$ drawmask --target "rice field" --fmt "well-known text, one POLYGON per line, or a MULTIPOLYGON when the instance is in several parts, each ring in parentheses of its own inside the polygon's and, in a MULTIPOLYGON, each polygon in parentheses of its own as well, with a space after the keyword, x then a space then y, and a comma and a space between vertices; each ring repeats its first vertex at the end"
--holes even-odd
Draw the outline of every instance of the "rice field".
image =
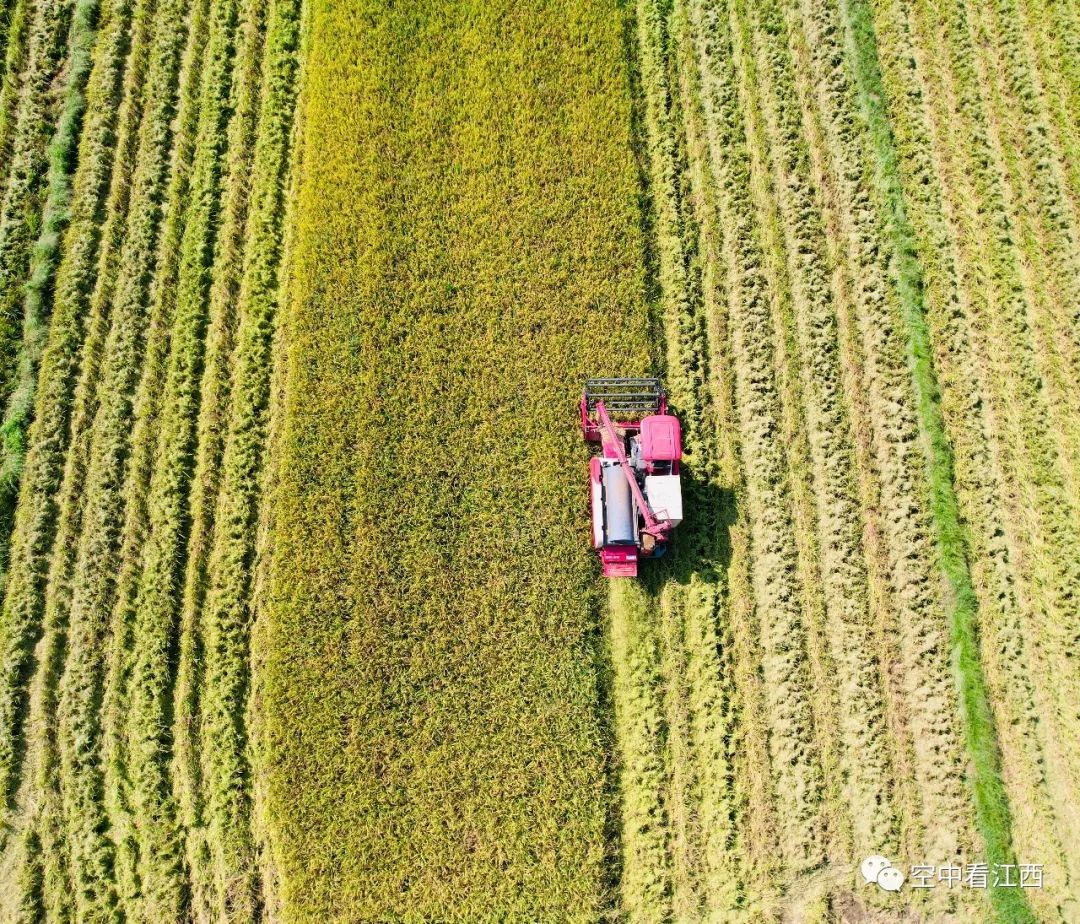
POLYGON ((238 0, 9 0, 0 14, 0 921, 23 922, 917 922, 1080 922, 1080 9, 1068 0, 556 0, 540 3, 238 0), (683 426, 685 511, 670 554, 631 580, 603 580, 589 542, 586 459, 575 407, 586 376, 659 374, 683 426), (882 853, 908 875, 899 893, 863 881, 859 864, 882 853), (917 884, 916 866, 969 870, 984 863, 988 881, 917 884))

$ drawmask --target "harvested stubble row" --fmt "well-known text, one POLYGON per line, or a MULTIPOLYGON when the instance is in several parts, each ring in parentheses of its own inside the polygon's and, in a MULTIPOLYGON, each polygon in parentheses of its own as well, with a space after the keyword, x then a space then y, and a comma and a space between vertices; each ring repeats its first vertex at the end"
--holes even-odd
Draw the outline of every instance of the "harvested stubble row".
MULTIPOLYGON (((229 0, 104 0, 99 8, 85 0, 70 12, 70 34, 50 52, 64 64, 63 94, 50 104, 53 124, 41 235, 34 251, 18 388, 5 417, 5 475, 20 488, 0 628, 5 661, 0 683, 0 771, 6 814, 0 915, 5 920, 257 920, 261 907, 243 715, 246 686, 208 682, 195 700, 178 680, 177 652, 202 650, 202 636, 218 639, 213 653, 247 665, 245 624, 221 641, 202 603, 221 566, 206 562, 220 492, 204 468, 229 468, 229 443, 265 411, 269 366, 265 351, 235 350, 232 331, 257 317, 256 337, 267 341, 273 324, 299 54, 299 5, 288 0, 243 8, 229 0), (199 787, 199 770, 172 743, 198 733, 200 724, 212 728, 220 755, 230 751, 225 801, 213 799, 194 817, 184 796, 199 787), (223 696, 233 736, 220 727, 223 696), (21 445, 32 408, 24 465, 21 445)), ((223 536, 234 536, 238 515, 249 525, 241 548, 252 547, 263 430, 256 426, 244 444, 257 460, 241 474, 242 486, 221 489, 223 536)), ((243 614, 251 593, 251 582, 234 576, 214 600, 243 614)), ((38 112, 37 133, 49 131, 49 117, 19 102, 12 114, 23 121, 38 112)), ((21 85, 31 87, 37 45, 30 43, 21 85)), ((8 199, 26 186, 13 158, 8 199)), ((27 12, 47 23, 51 3, 28 4, 27 12)), ((250 554, 242 555, 229 574, 250 572, 250 554)))
MULTIPOLYGON (((641 593, 613 592, 612 617, 627 661, 614 697, 624 769, 623 906, 633 920, 783 912, 803 920, 845 913, 887 914, 896 897, 854 892, 851 871, 872 850, 945 862, 1016 862, 1009 799, 1022 806, 1016 841, 1028 852, 1042 839, 1059 891, 1040 901, 1040 914, 1067 915, 1071 886, 1058 845, 1073 842, 1069 798, 1053 809, 1047 792, 1070 793, 1071 738, 1050 739, 1031 719, 1042 708, 1068 724, 1071 672, 1052 663, 1076 645, 1064 604, 1075 585, 1070 508, 1051 508, 1048 497, 1070 498, 1074 421, 1065 384, 1075 356, 1067 272, 1073 258, 1066 164, 1068 130, 1013 132, 1013 145, 1040 167, 1012 166, 1013 183, 1026 183, 1027 257, 1048 261, 1043 292, 1030 292, 1034 320, 1005 362, 1030 360, 1056 389, 1056 426, 1009 434, 1010 403, 994 412, 992 392, 1003 385, 973 357, 988 323, 961 314, 979 300, 953 222, 980 194, 945 198, 939 162, 927 165, 925 100, 949 100, 940 86, 918 93, 905 70, 912 41, 889 4, 789 2, 746 4, 734 2, 642 3, 639 12, 642 109, 651 169, 649 221, 673 404, 687 422, 687 472, 693 484, 728 481, 739 500, 718 580, 676 558, 641 593), (762 723, 772 769, 762 787, 763 751, 747 763, 715 749, 703 757, 694 729, 693 615, 678 604, 689 588, 714 581, 710 637, 721 641, 708 677, 725 739, 752 747, 762 723), (1018 633, 1025 600, 1017 544, 1027 542, 1049 581, 1031 585, 1049 607, 1037 662, 1018 633), (701 821, 720 796, 728 800, 720 858, 710 855, 701 821), (1008 460, 1035 452, 1033 465, 1010 487, 1008 460), (734 468, 714 447, 727 443, 742 456, 734 468), (1020 489, 1035 503, 1010 509, 1009 493, 1020 489), (737 667, 760 662, 764 688, 737 667), (724 786, 710 791, 706 775, 718 762, 724 786), (1029 529, 1005 540, 1012 515, 1029 529), (740 642, 748 617, 762 635, 740 642)), ((1021 65, 1046 49, 1007 23, 1017 11, 995 7, 981 26, 1002 43, 994 64, 1031 119, 1052 118, 1068 75, 1028 75, 1021 65)), ((980 921, 988 911, 979 893, 912 894, 908 911, 980 921)), ((990 905, 1001 920, 1029 920, 1024 893, 994 888, 990 905)), ((688 520, 686 547, 699 566, 708 557, 688 520)), ((698 497, 702 517, 716 533, 706 497, 698 497)))
POLYGON ((1039 920, 1070 920, 1080 903, 1075 845, 1080 839, 1077 810, 1077 675, 1071 655, 1078 643, 1075 599, 1080 587, 1075 480, 1075 327, 1076 296, 1054 285, 1076 257, 1067 199, 1058 185, 1065 164, 1048 143, 1047 111, 1054 109, 1044 89, 1062 77, 1056 71, 1037 73, 1025 56, 1030 49, 1010 11, 994 20, 980 4, 912 2, 875 5, 884 80, 892 98, 925 101, 892 110, 903 170, 911 177, 908 201, 919 257, 927 269, 926 302, 943 392, 942 408, 956 448, 956 490, 973 549, 973 583, 980 610, 981 650, 998 729, 1004 785, 1012 807, 1015 850, 1021 860, 1046 864, 1045 886, 1029 895, 1039 920))

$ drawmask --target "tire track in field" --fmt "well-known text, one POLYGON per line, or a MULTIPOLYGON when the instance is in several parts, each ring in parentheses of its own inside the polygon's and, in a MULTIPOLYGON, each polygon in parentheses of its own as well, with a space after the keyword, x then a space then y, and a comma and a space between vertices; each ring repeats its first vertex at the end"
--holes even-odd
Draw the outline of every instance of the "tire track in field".
MULTIPOLYGON (((671 656, 656 615, 657 600, 638 582, 614 581, 609 588, 607 642, 610 651, 619 797, 621 855, 618 862, 620 909, 632 922, 671 921, 686 889, 686 843, 680 844, 680 817, 673 816, 684 806, 671 804, 673 783, 678 784, 670 741, 673 696, 666 695, 664 669, 671 656)), ((635 31, 627 41, 627 65, 630 69, 631 112, 643 194, 643 220, 657 237, 646 241, 645 248, 654 248, 652 272, 670 273, 672 266, 659 249, 672 243, 659 240, 658 226, 667 217, 660 212, 671 204, 663 196, 664 185, 672 177, 654 173, 664 163, 655 153, 658 118, 666 117, 666 81, 661 8, 647 1, 636 4, 635 31)))
POLYGON ((309 55, 310 21, 299 0, 282 0, 271 8, 267 32, 261 112, 269 113, 259 132, 260 164, 282 164, 281 151, 290 150, 288 175, 267 171, 265 191, 253 196, 249 221, 265 245, 251 250, 252 281, 260 281, 259 290, 275 277, 257 268, 277 265, 277 316, 270 349, 271 363, 267 415, 266 455, 261 480, 262 499, 256 530, 255 560, 252 571, 250 648, 251 675, 247 706, 248 738, 252 768, 251 791, 252 833, 256 845, 264 920, 279 921, 283 915, 280 845, 274 844, 268 773, 253 770, 269 767, 274 755, 267 710, 268 665, 272 636, 272 568, 278 492, 282 486, 280 469, 274 464, 284 446, 287 372, 287 308, 296 286, 301 284, 293 259, 301 233, 296 213, 303 174, 306 109, 306 61, 309 55), (290 109, 294 115, 291 126, 283 117, 290 109), (285 208, 275 208, 276 197, 280 196, 285 208))

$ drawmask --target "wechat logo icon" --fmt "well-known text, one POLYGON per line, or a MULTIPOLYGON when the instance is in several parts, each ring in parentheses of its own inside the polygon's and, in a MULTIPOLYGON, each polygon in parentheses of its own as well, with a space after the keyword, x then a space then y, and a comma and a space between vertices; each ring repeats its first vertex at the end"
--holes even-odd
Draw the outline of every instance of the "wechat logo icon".
POLYGON ((861 873, 867 883, 876 883, 884 890, 894 892, 899 891, 905 879, 903 872, 894 866, 888 858, 878 855, 872 855, 864 860, 860 867, 861 873))

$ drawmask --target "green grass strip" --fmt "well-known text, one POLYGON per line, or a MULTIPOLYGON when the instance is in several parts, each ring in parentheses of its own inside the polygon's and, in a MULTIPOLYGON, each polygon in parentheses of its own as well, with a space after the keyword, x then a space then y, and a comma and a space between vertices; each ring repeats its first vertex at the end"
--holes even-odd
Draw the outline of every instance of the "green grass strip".
MULTIPOLYGON (((976 823, 986 847, 986 861, 990 864, 1016 863, 1011 841, 1011 815, 1000 771, 1000 757, 986 683, 979 654, 977 598, 971 580, 966 540, 954 486, 954 461, 941 406, 926 315, 923 271, 917 256, 915 232, 907 216, 898 153, 889 120, 870 7, 864 0, 842 0, 841 8, 846 28, 846 45, 860 109, 867 126, 875 160, 875 177, 894 251, 893 270, 907 334, 908 358, 914 383, 920 426, 925 443, 932 512, 936 531, 940 564, 952 594, 949 618, 952 641, 952 661, 959 693, 966 742, 971 758, 970 783, 973 791, 976 823)), ((1036 921, 1021 890, 1013 888, 991 889, 991 901, 998 919, 1013 924, 1036 921)))

